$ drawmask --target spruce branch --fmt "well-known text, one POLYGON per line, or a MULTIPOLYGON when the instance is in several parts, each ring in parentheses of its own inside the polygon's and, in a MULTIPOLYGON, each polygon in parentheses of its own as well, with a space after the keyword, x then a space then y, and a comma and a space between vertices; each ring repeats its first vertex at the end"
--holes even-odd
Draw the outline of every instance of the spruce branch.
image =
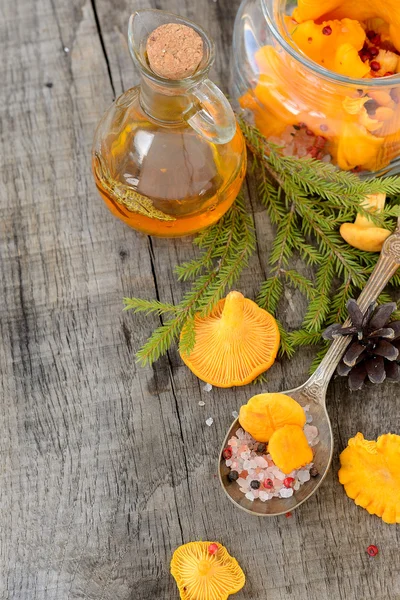
POLYGON ((194 314, 199 313, 203 316, 208 315, 225 293, 236 281, 247 264, 255 249, 256 240, 252 218, 248 213, 243 196, 239 195, 235 202, 225 215, 214 225, 199 233, 193 242, 201 251, 198 257, 177 267, 175 271, 180 281, 194 280, 190 288, 184 295, 180 303, 175 306, 171 304, 134 298, 124 299, 126 309, 131 309, 135 312, 155 313, 161 315, 172 313, 172 317, 156 328, 142 348, 137 353, 137 360, 142 366, 150 364, 166 353, 172 344, 180 337, 180 348, 183 353, 190 354, 195 342, 194 314))
MULTIPOLYGON (((317 357, 319 362, 329 346, 321 340, 321 332, 331 323, 344 321, 347 315, 346 302, 351 297, 356 297, 365 284, 376 263, 378 256, 373 253, 363 252, 349 246, 339 234, 340 224, 353 221, 357 213, 365 216, 375 224, 395 229, 395 218, 400 214, 400 177, 389 177, 384 179, 362 180, 355 174, 338 170, 334 165, 310 158, 299 158, 283 155, 281 146, 268 142, 257 129, 248 123, 239 115, 239 122, 248 147, 257 164, 258 188, 261 202, 265 207, 271 222, 276 228, 276 236, 270 253, 268 278, 261 284, 258 300, 259 305, 273 313, 279 312, 279 305, 286 284, 302 292, 308 303, 301 330, 290 333, 286 332, 281 322, 281 354, 292 355, 296 348, 305 345, 319 345, 323 347, 317 357), (369 213, 363 204, 366 195, 384 192, 393 198, 382 213, 369 213), (314 283, 291 266, 298 253, 307 265, 317 268, 314 283)), ((385 291, 380 300, 386 302, 392 300, 392 293, 385 291)), ((390 284, 400 286, 400 276, 395 275, 390 284)))

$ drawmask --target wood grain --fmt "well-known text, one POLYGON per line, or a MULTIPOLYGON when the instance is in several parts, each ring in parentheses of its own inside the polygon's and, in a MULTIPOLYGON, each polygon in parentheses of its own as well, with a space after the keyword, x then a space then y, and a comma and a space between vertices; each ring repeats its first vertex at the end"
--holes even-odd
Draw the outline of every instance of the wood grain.
MULTIPOLYGON (((238 513, 218 488, 216 457, 233 410, 262 387, 205 392, 202 385, 182 364, 175 350, 151 368, 137 369, 133 354, 158 322, 156 317, 139 318, 122 312, 122 296, 133 294, 176 301, 183 292, 171 273, 176 262, 194 256, 190 239, 174 241, 151 239, 134 232, 113 218, 97 195, 90 171, 90 147, 96 122, 114 97, 137 81, 126 46, 127 21, 131 10, 149 5, 188 16, 207 28, 217 43, 217 60, 212 78, 226 89, 232 25, 239 1, 228 0, 127 2, 123 0, 15 0, 1 3, 0 36, 0 119, 1 193, 0 412, 0 517, 0 598, 10 600, 176 600, 179 596, 168 569, 172 551, 181 543, 196 539, 221 540, 238 559, 248 575, 246 587, 235 597, 239 600, 332 600, 400 599, 399 527, 386 525, 357 507, 345 495, 337 479, 338 453, 359 429, 368 437, 399 430, 398 387, 385 385, 363 393, 350 395, 342 381, 332 382, 327 400, 334 428, 336 447, 333 468, 319 493, 292 516, 261 521, 238 513), (371 542, 379 545, 380 555, 371 561, 364 550, 371 542), (215 421, 210 428, 204 422, 211 415, 215 421)), ((252 180, 246 183, 258 233, 258 251, 238 287, 252 298, 268 269, 268 250, 274 234, 258 202, 252 180)), ((292 361, 276 362, 265 389, 288 389, 304 381, 311 355, 306 351, 292 361)), ((302 298, 287 289, 280 317, 293 327, 299 324, 302 298)))

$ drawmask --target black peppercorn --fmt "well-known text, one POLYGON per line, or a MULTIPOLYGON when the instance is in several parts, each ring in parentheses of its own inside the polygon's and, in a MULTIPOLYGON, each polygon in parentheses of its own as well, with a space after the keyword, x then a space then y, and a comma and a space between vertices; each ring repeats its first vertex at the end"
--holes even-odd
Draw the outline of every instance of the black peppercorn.
POLYGON ((231 470, 228 475, 228 480, 231 481, 236 481, 239 477, 239 473, 237 471, 233 470, 231 470))

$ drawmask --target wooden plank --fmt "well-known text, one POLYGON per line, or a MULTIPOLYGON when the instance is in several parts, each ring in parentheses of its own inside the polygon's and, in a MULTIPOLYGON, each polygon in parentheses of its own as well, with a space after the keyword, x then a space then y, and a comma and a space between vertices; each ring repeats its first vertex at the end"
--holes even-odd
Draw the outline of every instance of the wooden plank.
MULTIPOLYGON (((217 539, 225 543, 247 571, 247 585, 236 599, 321 599, 400 598, 398 531, 367 515, 347 499, 337 481, 338 452, 358 428, 370 437, 392 428, 394 387, 385 386, 350 397, 342 381, 332 384, 328 398, 337 447, 332 471, 320 492, 291 517, 263 521, 239 514, 223 495, 216 478, 216 455, 233 410, 262 387, 205 392, 202 385, 181 363, 175 349, 152 368, 137 369, 133 353, 157 324, 157 318, 137 318, 121 312, 122 296, 134 294, 177 301, 182 293, 172 274, 175 263, 194 255, 190 240, 151 240, 130 230, 112 217, 96 194, 90 172, 90 147, 95 125, 114 95, 129 87, 135 78, 125 39, 130 6, 110 0, 82 1, 40 0, 34 5, 25 0, 17 0, 2 7, 0 37, 2 86, 0 92, 2 184, 1 189, 1 283, 0 326, 1 420, 0 455, 2 459, 0 494, 2 521, 0 564, 0 597, 12 600, 65 600, 82 598, 97 600, 172 600, 179 597, 168 570, 172 552, 180 543, 196 539, 217 539), (372 562, 364 554, 368 543, 378 543, 382 553, 372 562), (215 419, 211 428, 204 423, 209 415, 215 419)), ((223 0, 195 3, 173 0, 150 5, 186 15, 207 27, 218 43, 214 79, 226 87, 231 29, 238 2, 223 0)), ((267 270, 268 251, 273 233, 249 183, 259 240, 258 252, 238 286, 252 298, 267 270)), ((291 362, 277 362, 264 389, 284 389, 303 382, 311 356, 307 351, 291 362)), ((288 291, 281 316, 296 327, 293 305, 302 301, 288 291)), ((138 1, 132 9, 147 5, 138 1)))

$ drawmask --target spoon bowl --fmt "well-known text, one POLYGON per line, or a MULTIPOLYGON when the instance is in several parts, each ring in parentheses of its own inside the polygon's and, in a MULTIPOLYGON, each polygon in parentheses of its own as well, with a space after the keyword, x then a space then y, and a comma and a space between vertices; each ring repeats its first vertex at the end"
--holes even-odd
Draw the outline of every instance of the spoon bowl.
MULTIPOLYGON (((312 376, 302 386, 282 393, 291 397, 304 407, 309 404, 309 413, 312 417, 312 424, 318 428, 319 443, 313 447, 314 454, 313 463, 319 474, 305 483, 289 498, 273 498, 264 502, 259 499, 252 501, 248 500, 240 490, 237 483, 229 481, 228 476, 230 470, 225 464, 222 453, 229 440, 240 427, 239 420, 235 420, 229 429, 221 448, 219 458, 219 477, 221 485, 229 498, 237 507, 250 514, 260 516, 277 516, 294 510, 309 498, 318 489, 329 469, 333 452, 333 439, 331 425, 326 408, 326 393, 330 380, 350 341, 349 337, 336 337, 322 361, 312 376)), ((364 314, 370 305, 375 302, 391 277, 395 274, 400 264, 400 217, 399 223, 395 232, 387 238, 384 244, 378 261, 366 285, 357 301, 359 307, 364 314)), ((348 318, 343 327, 348 327, 352 323, 348 318)))
POLYGON ((318 428, 319 434, 319 443, 313 448, 314 454, 313 463, 319 474, 302 485, 299 490, 295 492, 293 496, 287 499, 274 497, 270 500, 263 502, 258 499, 251 501, 246 498, 235 481, 229 481, 228 476, 230 470, 225 464, 222 453, 228 444, 229 439, 233 436, 240 427, 239 418, 235 419, 226 436, 220 451, 219 472, 219 477, 222 487, 232 502, 246 512, 260 516, 276 516, 292 511, 309 498, 316 490, 322 482, 328 472, 333 452, 333 438, 330 420, 325 407, 325 394, 321 397, 312 398, 309 392, 310 389, 318 390, 316 386, 311 388, 313 382, 305 384, 295 389, 282 392, 294 399, 302 406, 310 406, 308 411, 312 418, 312 424, 318 428))

